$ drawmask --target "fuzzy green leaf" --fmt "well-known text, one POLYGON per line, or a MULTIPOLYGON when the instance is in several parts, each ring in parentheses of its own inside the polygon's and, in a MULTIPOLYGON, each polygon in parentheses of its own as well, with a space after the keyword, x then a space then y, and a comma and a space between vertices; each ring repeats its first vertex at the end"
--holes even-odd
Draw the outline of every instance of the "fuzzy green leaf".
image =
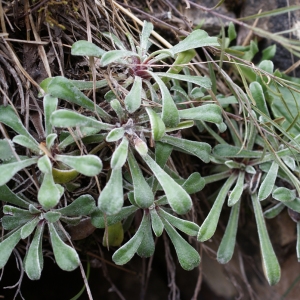
POLYGON ((110 164, 112 169, 117 169, 122 168, 126 161, 128 153, 128 147, 129 143, 128 139, 124 136, 121 143, 120 144, 115 150, 112 156, 110 164))
POLYGON ((183 189, 189 194, 193 194, 198 192, 202 190, 203 189, 205 185, 205 181, 198 172, 194 172, 196 173, 193 173, 186 179, 182 185, 183 189))
POLYGON ((20 207, 27 208, 28 208, 29 204, 28 202, 22 199, 14 193, 5 185, 1 185, 0 188, 0 200, 8 203, 13 204, 20 207))
POLYGON ((51 173, 52 169, 52 165, 50 160, 48 156, 47 155, 43 155, 41 158, 39 158, 37 165, 41 172, 46 173, 51 173))
POLYGON ((53 223, 48 223, 49 230, 51 242, 55 259, 56 262, 61 269, 67 271, 72 271, 78 267, 80 263, 79 257, 75 249, 64 243, 54 227, 53 223))
POLYGON ((15 143, 20 145, 26 148, 31 150, 33 153, 38 154, 39 154, 40 151, 38 145, 36 141, 34 141, 26 136, 22 135, 18 135, 14 137, 12 141, 15 143))
POLYGON ((122 169, 112 169, 111 175, 108 182, 107 182, 98 199, 98 207, 104 212, 109 215, 117 214, 121 209, 123 205, 124 199, 123 193, 122 174, 122 169))
POLYGON ((231 192, 228 199, 228 206, 232 206, 236 204, 240 199, 242 195, 244 188, 244 182, 245 172, 241 172, 243 171, 239 172, 238 178, 236 184, 234 188, 231 192))
POLYGON ((37 228, 33 239, 26 255, 26 257, 24 263, 25 272, 31 280, 36 280, 40 279, 41 274, 43 267, 42 241, 43 237, 44 227, 44 223, 41 223, 41 225, 37 226, 37 228))
POLYGON ((139 137, 135 137, 134 140, 134 144, 135 148, 139 154, 143 157, 147 155, 148 151, 148 147, 146 143, 140 138, 139 137))
POLYGON ((109 142, 115 142, 122 138, 124 135, 125 131, 126 130, 122 127, 118 128, 115 128, 108 133, 106 137, 106 141, 109 142))
POLYGON ((264 212, 264 217, 268 219, 270 219, 276 217, 285 207, 285 205, 281 202, 276 205, 272 207, 264 212))
POLYGON ((142 32, 140 38, 140 46, 142 51, 141 55, 145 55, 148 50, 149 44, 149 38, 153 29, 153 24, 149 22, 145 21, 144 22, 142 32))
POLYGON ((135 76, 133 85, 130 91, 125 98, 124 102, 126 108, 129 113, 133 113, 138 109, 139 109, 141 105, 142 95, 142 78, 138 76, 135 76))
POLYGON ((8 139, 0 139, 0 160, 5 161, 3 162, 8 161, 14 157, 14 145, 12 141, 8 139))
POLYGON ((232 174, 223 185, 208 215, 202 224, 198 233, 197 239, 202 242, 208 240, 212 237, 215 232, 219 219, 224 202, 231 187, 238 175, 232 174))
POLYGON ((38 159, 39 158, 30 158, 28 159, 27 159, 11 163, 0 165, 0 186, 4 185, 5 184, 18 172, 23 169, 36 163, 37 163, 38 159))
POLYGON ((196 156, 204 162, 206 163, 210 162, 210 157, 211 147, 209 144, 201 142, 193 141, 188 140, 171 136, 165 135, 159 140, 162 142, 167 143, 178 148, 183 151, 196 156))
POLYGON ((57 134, 55 133, 51 133, 53 134, 49 134, 46 138, 46 146, 49 150, 50 149, 52 148, 54 144, 56 139, 57 139, 57 134))
POLYGON ((151 223, 154 234, 158 237, 161 236, 162 232, 163 232, 164 226, 162 221, 155 208, 154 209, 150 209, 150 211, 151 223))
POLYGON ((57 155, 56 154, 55 159, 62 162, 80 173, 90 177, 98 175, 101 172, 102 168, 102 162, 100 158, 98 156, 94 155, 75 156, 63 155, 57 155))
POLYGON ((260 245, 261 252, 263 263, 263 267, 266 278, 270 285, 275 285, 280 279, 280 273, 281 273, 279 264, 268 234, 261 206, 256 194, 255 193, 251 195, 255 216, 257 226, 260 245))
POLYGON ((23 226, 22 225, 21 232, 21 237, 22 239, 26 239, 29 235, 31 235, 34 230, 39 222, 41 220, 37 217, 35 217, 35 218, 28 222, 23 226))
POLYGON ((179 214, 183 214, 188 212, 191 209, 192 203, 191 199, 187 192, 170 177, 149 155, 142 157, 152 171, 157 179, 164 190, 170 205, 175 212, 179 214))
POLYGON ((50 223, 52 223, 56 222, 60 219, 61 215, 61 213, 57 211, 49 211, 44 214, 44 218, 50 223))
POLYGON ((151 228, 150 217, 150 215, 149 214, 145 214, 144 217, 145 221, 144 219, 142 226, 143 226, 143 238, 141 243, 138 249, 137 250, 137 254, 142 257, 149 257, 153 255, 155 250, 155 245, 151 228))
POLYGON ((156 112, 150 108, 146 108, 146 110, 148 114, 150 120, 152 137, 155 141, 158 141, 165 133, 165 125, 164 123, 156 112))
POLYGON ((106 51, 104 50, 92 43, 84 40, 79 40, 73 44, 71 50, 71 54, 75 56, 88 56, 101 57, 106 51))
POLYGON ((122 122, 123 121, 125 117, 125 113, 123 108, 120 103, 117 99, 114 99, 110 101, 110 104, 113 110, 114 110, 117 115, 120 122, 122 122))
POLYGON ((275 182, 277 177, 277 173, 279 168, 279 165, 276 163, 278 162, 273 161, 271 166, 266 176, 260 186, 258 193, 258 199, 261 201, 265 199, 271 194, 274 187, 275 182))
POLYGON ((287 202, 293 201, 296 197, 296 192, 295 190, 291 190, 287 188, 283 187, 278 187, 280 188, 277 188, 273 191, 272 196, 275 199, 284 203, 287 202))
POLYGON ((126 50, 112 50, 103 54, 100 61, 101 66, 106 66, 111 63, 118 63, 120 59, 129 58, 127 57, 137 56, 138 58, 138 54, 134 52, 126 50))
POLYGON ((230 261, 233 255, 236 241, 236 236, 238 225, 238 221, 240 206, 240 201, 236 203, 235 203, 231 209, 231 211, 228 223, 223 237, 217 253, 217 259, 219 263, 224 264, 225 264, 230 261))
POLYGON ((199 255, 197 251, 185 240, 181 237, 173 227, 169 223, 169 222, 164 219, 162 219, 165 227, 165 229, 173 244, 180 264, 183 269, 188 271, 193 269, 199 265, 201 260, 199 255))
POLYGON ((53 112, 57 109, 58 102, 58 98, 56 97, 52 97, 52 96, 48 94, 46 95, 45 95, 43 99, 43 103, 45 119, 45 135, 47 136, 52 133, 52 125, 50 122, 50 117, 53 112))

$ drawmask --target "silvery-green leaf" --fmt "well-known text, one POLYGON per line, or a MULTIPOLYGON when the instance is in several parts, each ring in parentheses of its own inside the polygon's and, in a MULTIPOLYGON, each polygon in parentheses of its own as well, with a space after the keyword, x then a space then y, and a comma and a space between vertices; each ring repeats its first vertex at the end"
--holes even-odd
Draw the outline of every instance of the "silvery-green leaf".
POLYGON ((164 226, 162 221, 155 208, 151 209, 150 210, 151 223, 154 234, 158 237, 161 236, 162 232, 163 232, 164 226))
POLYGON ((123 59, 128 57, 137 56, 138 58, 138 54, 132 51, 124 50, 112 50, 103 54, 100 61, 101 66, 106 66, 111 63, 118 63, 120 59, 123 59))
POLYGON ((106 139, 107 142, 115 142, 122 138, 124 135, 125 131, 126 130, 122 127, 118 128, 115 128, 113 129, 107 134, 106 139))
POLYGON ((215 232, 219 219, 224 202, 230 189, 232 185, 235 181, 237 177, 233 172, 223 185, 220 191, 219 192, 217 197, 208 215, 202 224, 198 233, 197 239, 202 242, 208 240, 212 237, 215 232))
POLYGON ((12 141, 8 139, 0 139, 0 160, 5 161, 3 162, 8 161, 14 157, 14 149, 15 149, 14 145, 12 141))
POLYGON ((283 162, 293 171, 296 169, 296 165, 295 161, 292 157, 286 156, 284 157, 282 157, 283 162))
POLYGON ((0 259, 0 269, 2 269, 6 264, 12 252, 18 243, 21 239, 21 228, 20 228, 9 236, 3 241, 0 244, 0 254, 1 252, 0 259))
POLYGON ((121 209, 123 205, 124 199, 123 193, 122 174, 122 169, 112 169, 111 175, 103 190, 102 190, 98 199, 98 207, 105 213, 109 215, 117 214, 121 209))
POLYGON ((64 128, 71 127, 78 127, 76 126, 85 127, 92 127, 96 128, 100 131, 101 130, 109 130, 113 129, 113 125, 101 122, 91 117, 85 116, 74 111, 65 109, 63 110, 58 110, 53 113, 52 114, 50 120, 52 125, 58 127, 64 128))
POLYGON ((42 211, 40 209, 36 208, 36 206, 32 204, 29 204, 29 209, 28 209, 30 213, 35 215, 36 214, 40 214, 42 211))
POLYGON ((126 161, 128 153, 128 147, 129 143, 128 139, 124 136, 121 143, 119 145, 115 150, 113 153, 110 164, 111 164, 111 168, 114 169, 122 168, 126 161))
POLYGON ((30 203, 22 199, 14 193, 5 185, 1 185, 0 188, 0 200, 12 204, 19 206, 19 207, 28 208, 29 204, 30 203))
POLYGON ((2 227, 6 230, 13 230, 29 222, 33 219, 33 217, 27 210, 27 214, 25 210, 25 213, 21 215, 15 214, 17 215, 7 215, 2 217, 2 227))
POLYGON ((245 171, 246 173, 255 175, 256 174, 256 170, 253 166, 249 165, 247 165, 245 169, 245 171))
POLYGON ((126 48, 122 42, 117 36, 110 32, 101 32, 102 35, 107 38, 111 40, 112 44, 114 44, 120 49, 126 50, 126 48))
POLYGON ((291 190, 287 188, 283 187, 278 187, 273 191, 272 196, 275 199, 284 203, 287 202, 293 201, 296 197, 296 192, 295 190, 291 190))
POLYGON ((60 219, 61 215, 61 213, 57 211, 49 211, 44 214, 44 218, 50 223, 52 223, 56 222, 60 219))
POLYGON ((16 114, 14 110, 11 106, 5 106, 1 105, 0 108, 0 122, 3 123, 12 129, 19 134, 25 136, 30 139, 32 143, 36 143, 38 145, 34 138, 32 136, 27 130, 20 119, 16 114))
POLYGON ((228 206, 232 206, 236 204, 240 199, 242 195, 244 187, 244 182, 245 172, 241 171, 240 170, 237 181, 235 186, 231 192, 228 199, 228 206))
POLYGON ((242 149, 239 147, 226 144, 220 144, 216 146, 215 146, 213 150, 213 155, 223 157, 233 158, 237 158, 241 157, 242 158, 259 158, 263 157, 263 152, 259 151, 255 151, 242 149))
MULTIPOLYGON (((112 117, 107 113, 100 107, 97 105, 76 87, 71 81, 64 77, 60 76, 55 77, 50 79, 44 88, 45 92, 50 94, 52 97, 56 97, 76 104, 92 111, 96 111, 99 115, 102 118, 106 121, 109 121, 112 117)), ((41 87, 43 83, 42 81, 41 87)))
POLYGON ((80 156, 58 155, 55 156, 55 159, 62 162, 80 173, 90 177, 98 175, 101 172, 102 168, 102 162, 100 158, 95 155, 91 155, 87 154, 89 155, 80 156))
POLYGON ((155 141, 158 141, 165 133, 165 125, 164 123, 156 112, 150 108, 146 108, 146 110, 148 114, 150 120, 152 137, 155 141))
POLYGON ((74 200, 72 203, 65 207, 58 209, 56 209, 56 212, 58 212, 65 216, 71 217, 72 216, 77 216, 88 215, 92 213, 95 209, 96 208, 94 199, 91 195, 85 194, 86 195, 82 195, 74 200))
POLYGON ((35 158, 31 158, 15 162, 6 164, 0 165, 0 186, 4 185, 5 184, 18 172, 23 169, 36 163, 37 163, 38 159, 37 157, 35 158))
POLYGON ((121 247, 113 254, 112 258, 114 262, 118 265, 123 265, 130 261, 140 246, 144 236, 144 227, 143 225, 145 221, 145 215, 137 231, 133 237, 125 244, 121 247))
POLYGON ((136 201, 135 203, 134 192, 132 191, 127 194, 128 198, 129 201, 132 205, 137 206, 136 201))
POLYGON ((48 156, 47 155, 43 155, 41 158, 39 158, 37 165, 41 172, 46 173, 51 173, 52 169, 52 165, 50 160, 48 156))
POLYGON ((298 198, 296 198, 292 201, 289 201, 284 203, 285 205, 286 206, 294 211, 298 212, 299 214, 300 212, 300 198, 296 197, 298 198))
POLYGON ((114 99, 110 101, 110 104, 113 110, 114 110, 118 117, 120 122, 122 122, 124 120, 125 116, 124 110, 120 103, 117 99, 114 99))
POLYGON ((84 40, 79 40, 73 44, 71 50, 71 54, 77 56, 88 56, 101 57, 106 51, 104 50, 92 43, 84 40))
POLYGON ((185 39, 181 41, 169 50, 174 54, 179 53, 184 51, 201 47, 212 46, 220 46, 216 37, 209 37, 206 31, 198 29, 190 33, 185 39))
POLYGON ((149 44, 149 38, 151 33, 153 29, 153 24, 149 22, 145 21, 144 22, 142 32, 140 38, 140 46, 142 50, 142 55, 145 55, 148 50, 149 44))
POLYGON ((134 140, 134 144, 135 148, 139 154, 143 157, 147 155, 148 151, 148 147, 146 143, 140 138, 139 137, 135 137, 134 140))
POLYGON ((278 162, 273 161, 271 166, 266 176, 260 186, 258 193, 258 199, 261 201, 265 199, 271 194, 274 187, 275 182, 277 177, 277 173, 279 168, 279 165, 276 163, 278 162))
POLYGON ((197 235, 199 230, 199 226, 196 223, 181 219, 177 217, 170 214, 163 209, 159 209, 158 212, 159 216, 162 218, 166 219, 170 224, 186 234, 191 236, 195 236, 197 235))
POLYGON ((165 143, 157 142, 156 141, 155 150, 155 160, 160 167, 163 168, 168 160, 173 150, 173 146, 170 145, 165 143))
POLYGON ((276 217, 285 207, 285 205, 281 202, 277 204, 264 212, 264 217, 268 219, 270 219, 276 217))
POLYGON ((126 108, 129 113, 133 113, 141 106, 142 94, 142 78, 138 76, 135 76, 133 85, 130 91, 126 96, 124 101, 125 105, 126 108))
POLYGON ((266 278, 270 285, 275 285, 280 279, 280 273, 281 273, 279 264, 268 234, 264 218, 261 206, 256 194, 255 193, 251 195, 255 216, 258 232, 259 239, 264 271, 266 278))
POLYGON ((23 226, 22 225, 21 232, 21 238, 24 239, 28 237, 28 236, 32 234, 32 233, 36 227, 40 220, 38 217, 35 217, 35 218, 28 222, 23 226))
POLYGON ((193 127, 195 123, 193 122, 195 121, 189 120, 185 120, 187 121, 183 121, 179 123, 178 123, 176 127, 168 128, 165 129, 166 132, 169 132, 181 130, 193 127))
POLYGON ((38 143, 35 141, 34 141, 26 136, 22 135, 18 135, 14 137, 12 141, 15 143, 20 145, 28 149, 29 149, 36 154, 39 154, 40 150, 39 151, 38 143))
POLYGON ((153 255, 155 250, 155 245, 153 236, 151 228, 150 217, 150 215, 145 213, 143 223, 141 224, 143 227, 143 238, 141 243, 138 249, 137 250, 137 254, 142 257, 149 257, 153 255))
POLYGON ((52 97, 51 95, 47 94, 46 94, 43 99, 43 103, 45 120, 45 133, 46 137, 50 134, 52 133, 52 125, 50 122, 50 117, 53 112, 57 109, 58 102, 58 98, 56 97, 52 97))
POLYGON ((179 262, 181 266, 184 270, 191 270, 198 266, 200 263, 200 257, 197 251, 185 240, 181 237, 173 227, 169 223, 169 222, 164 219, 162 219, 163 222, 167 233, 170 238, 172 243, 174 246, 179 262))
POLYGON ((259 82, 253 81, 255 82, 251 82, 249 86, 250 90, 251 93, 256 103, 255 105, 259 110, 263 114, 268 117, 270 117, 269 111, 267 105, 267 104, 262 87, 259 82))
MULTIPOLYGON (((157 72, 154 73, 161 77, 165 77, 178 80, 180 81, 184 81, 192 83, 200 86, 205 88, 206 89, 211 89, 212 84, 210 78, 206 76, 203 77, 201 76, 184 75, 171 73, 157 72)), ((212 105, 217 106, 217 105, 212 104, 212 105)))
POLYGON ((192 203, 191 199, 187 192, 170 177, 148 154, 142 158, 147 164, 152 171, 164 190, 167 197, 169 203, 171 207, 176 213, 181 214, 187 213, 191 209, 192 203))
POLYGON ((179 117, 179 113, 171 95, 168 89, 165 84, 156 73, 151 72, 147 71, 153 78, 157 83, 159 87, 161 92, 162 102, 163 107, 162 108, 162 119, 166 126, 169 127, 176 127, 180 120, 179 117))
POLYGON ((297 222, 297 239, 296 250, 298 262, 300 262, 300 222, 297 222))
POLYGON ((56 263, 57 263, 59 267, 63 270, 68 271, 72 271, 78 267, 80 263, 79 257, 75 249, 64 243, 58 234, 53 224, 54 223, 48 223, 50 238, 56 263))
POLYGON ((205 185, 205 179, 201 177, 201 176, 198 172, 194 172, 196 173, 193 173, 186 179, 182 185, 183 189, 188 193, 191 194, 196 193, 203 189, 205 185))
POLYGON ((51 149, 54 144, 55 141, 57 137, 57 134, 55 133, 51 133, 53 134, 49 134, 46 138, 46 145, 48 149, 51 149))
POLYGON ((148 208, 153 204, 154 200, 154 196, 152 191, 150 187, 146 181, 140 168, 134 156, 131 151, 129 151, 128 156, 128 161, 132 178, 133 182, 134 192, 134 200, 137 206, 141 208, 148 208))
POLYGON ((234 252, 234 249, 236 241, 236 236, 238 225, 238 221, 240 206, 240 201, 238 202, 232 206, 230 215, 228 223, 223 237, 217 253, 217 259, 219 263, 224 264, 225 264, 230 261, 234 252))
POLYGON ((45 173, 44 176, 43 181, 39 190, 38 195, 38 199, 39 203, 43 206, 44 209, 49 209, 54 207, 58 204, 63 192, 59 186, 58 184, 55 184, 52 176, 52 173, 45 173))
POLYGON ((43 267, 42 241, 44 229, 44 223, 40 223, 42 224, 38 225, 36 231, 25 258, 24 263, 25 272, 31 280, 36 280, 40 279, 41 274, 43 267))
POLYGON ((210 145, 206 143, 188 140, 171 136, 165 135, 159 140, 162 142, 167 143, 180 149, 188 153, 196 156, 204 162, 206 163, 210 162, 210 157, 211 147, 210 145))
POLYGON ((117 214, 113 215, 105 215, 99 208, 95 209, 91 215, 91 221, 93 225, 97 228, 105 228, 106 225, 109 226, 114 224, 124 219, 125 219, 131 215, 137 210, 138 210, 138 207, 132 205, 132 206, 123 207, 117 214))

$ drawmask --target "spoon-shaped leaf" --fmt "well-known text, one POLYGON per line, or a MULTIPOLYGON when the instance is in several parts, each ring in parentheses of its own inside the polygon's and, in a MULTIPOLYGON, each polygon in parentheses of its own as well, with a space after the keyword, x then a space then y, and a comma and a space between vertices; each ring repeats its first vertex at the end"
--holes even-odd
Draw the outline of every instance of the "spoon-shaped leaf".
POLYGON ((40 279, 41 274, 43 267, 42 241, 44 228, 44 222, 43 222, 39 225, 38 225, 34 236, 25 258, 24 265, 25 271, 28 276, 31 280, 36 280, 40 279))
POLYGON ((46 94, 43 99, 43 103, 45 119, 45 136, 47 136, 52 133, 52 125, 50 122, 50 117, 53 112, 57 109, 58 102, 58 98, 54 97, 50 96, 52 95, 46 94))
POLYGON ((95 209, 96 208, 94 199, 91 195, 85 194, 86 195, 82 195, 73 201, 72 203, 65 207, 58 209, 56 209, 56 212, 62 213, 61 214, 69 217, 74 216, 79 216, 88 215, 92 213, 95 209))
POLYGON ((167 197, 169 203, 171 207, 176 213, 181 214, 187 213, 190 209, 192 205, 191 199, 187 192, 170 177, 148 154, 142 158, 147 164, 152 171, 162 187, 167 197))
POLYGON ((29 158, 31 159, 27 159, 16 162, 0 165, 0 186, 4 185, 5 184, 19 171, 27 167, 36 163, 37 163, 38 159, 39 158, 29 158))
POLYGON ((120 123, 122 123, 125 117, 124 109, 123 108, 120 103, 117 99, 114 99, 110 101, 110 104, 113 110, 114 110, 118 117, 120 123))
POLYGON ((98 175, 101 172, 102 168, 102 162, 100 158, 94 155, 75 156, 61 155, 56 155, 55 158, 58 161, 60 161, 79 172, 80 173, 90 177, 98 175))
POLYGON ((205 185, 205 179, 201 177, 200 173, 196 172, 194 172, 186 179, 182 185, 183 189, 185 189, 187 193, 191 194, 196 193, 203 189, 205 185))
POLYGON ((276 217, 286 206, 282 203, 281 202, 277 204, 264 212, 264 217, 268 219, 270 219, 276 217))
POLYGON ((146 110, 148 114, 150 120, 152 137, 155 141, 159 140, 165 133, 165 125, 164 123, 155 111, 150 108, 146 108, 146 110))
POLYGON ((158 212, 159 216, 162 218, 166 219, 170 224, 188 235, 192 236, 196 236, 199 230, 199 226, 196 223, 181 219, 172 215, 168 213, 163 209, 159 209, 158 212))
POLYGON ((284 203, 287 202, 293 201, 296 197, 296 192, 295 190, 291 190, 284 187, 280 187, 278 188, 277 188, 273 191, 272 196, 275 199, 284 203))
POLYGON ((135 148, 140 155, 143 156, 147 155, 148 151, 148 147, 146 143, 140 138, 139 137, 135 137, 134 140, 134 144, 135 148))
POLYGON ((200 256, 198 252, 185 240, 182 238, 169 222, 164 219, 162 219, 163 223, 164 223, 165 229, 173 244, 180 264, 184 270, 191 270, 198 266, 200 263, 200 256))
POLYGON ((260 186, 258 193, 258 199, 261 201, 267 198, 271 193, 274 187, 275 182, 277 177, 277 173, 279 168, 279 165, 276 163, 278 162, 273 161, 271 166, 266 176, 260 186))
POLYGON ((61 269, 67 271, 72 271, 78 267, 80 263, 79 257, 75 249, 64 243, 54 227, 53 223, 48 223, 49 230, 51 242, 55 259, 56 262, 61 269))
POLYGON ((153 24, 149 22, 145 21, 144 22, 142 32, 140 38, 140 46, 142 51, 141 55, 145 55, 148 50, 149 46, 149 38, 151 33, 153 29, 153 24))
POLYGON ((134 192, 134 199, 136 204, 141 208, 148 208, 153 204, 154 200, 154 196, 152 191, 150 187, 146 181, 134 156, 131 151, 129 151, 128 156, 128 161, 132 178, 133 182, 134 192))
POLYGON ((109 142, 115 142, 122 138, 124 135, 125 131, 126 130, 122 127, 118 128, 115 128, 109 132, 107 136, 106 137, 106 141, 109 142))
POLYGON ((25 224, 21 229, 21 238, 24 239, 28 237, 28 236, 32 234, 32 233, 36 227, 40 220, 38 217, 35 217, 35 218, 25 224))
POLYGON ((107 182, 98 199, 98 207, 105 213, 109 215, 117 214, 121 209, 123 205, 124 199, 123 193, 122 174, 122 169, 112 169, 111 175, 108 182, 107 182))
POLYGON ((298 212, 299 214, 300 212, 300 198, 296 197, 293 201, 289 201, 284 203, 285 205, 286 206, 294 211, 298 212))
POLYGON ((43 181, 39 190, 38 195, 38 200, 39 202, 43 207, 46 210, 54 207, 58 204, 61 197, 63 193, 63 188, 59 185, 54 183, 53 176, 52 178, 52 173, 45 173, 44 176, 43 181))
POLYGON ((115 150, 112 156, 110 164, 112 169, 117 169, 122 168, 126 161, 128 153, 128 147, 129 143, 128 139, 124 136, 121 143, 120 144, 115 150))
POLYGON ((129 113, 133 113, 141 106, 142 94, 142 78, 138 76, 135 76, 133 85, 130 91, 125 98, 124 102, 126 108, 129 113))
POLYGON ((50 160, 48 156, 46 155, 44 155, 40 158, 39 159, 37 165, 41 172, 46 173, 50 173, 52 170, 52 165, 50 160))
POLYGON ((56 97, 76 104, 92 111, 96 111, 99 115, 102 118, 106 121, 109 121, 112 117, 107 113, 100 107, 97 105, 76 87, 71 81, 64 77, 60 76, 56 76, 50 80, 45 88, 47 93, 49 93, 52 97, 56 97))
POLYGON ((162 111, 162 119, 166 126, 169 127, 176 127, 179 122, 179 113, 171 95, 168 89, 163 81, 155 73, 148 71, 147 71, 153 78, 157 83, 160 89, 162 98, 162 106, 163 104, 162 111))
POLYGON ((240 206, 240 201, 239 201, 232 206, 230 215, 228 223, 223 237, 217 253, 217 259, 219 263, 224 264, 225 264, 230 261, 234 252, 234 249, 236 241, 236 236, 238 225, 238 221, 240 206))
POLYGON ((29 149, 36 154, 39 154, 40 151, 38 145, 36 141, 34 141, 26 136, 22 135, 18 135, 14 137, 12 141, 15 143, 20 145, 28 149, 29 149))
POLYGON ((137 231, 133 237, 125 244, 114 253, 112 257, 113 261, 118 265, 122 265, 125 264, 132 259, 132 258, 137 251, 140 246, 144 236, 144 228, 143 224, 146 222, 145 219, 145 215, 144 215, 141 223, 137 231))
POLYGON ((222 123, 222 111, 221 107, 215 104, 206 104, 201 106, 185 109, 179 111, 179 115, 180 119, 185 119, 200 120, 206 122, 210 122, 220 124, 222 123))
POLYGON ((209 144, 201 142, 193 141, 188 140, 166 135, 162 137, 160 141, 166 143, 170 144, 188 153, 196 156, 206 163, 210 162, 210 157, 211 147, 209 144))
POLYGON ((52 148, 54 144, 56 139, 57 139, 57 134, 55 133, 51 133, 53 134, 49 134, 46 138, 46 146, 49 150, 50 149, 52 148))
POLYGON ((201 47, 210 46, 220 46, 216 37, 209 37, 206 31, 199 29, 197 29, 190 33, 185 39, 181 41, 169 50, 174 54, 179 53, 184 51, 201 47))
POLYGON ((156 142, 155 153, 155 160, 160 167, 163 168, 168 160, 173 150, 173 146, 170 145, 165 143, 160 142, 156 142))
POLYGON ((237 181, 235 186, 231 192, 228 199, 228 206, 232 206, 236 204, 240 199, 242 195, 244 188, 244 182, 245 172, 240 171, 238 177, 237 181))
POLYGON ((118 64, 119 60, 127 57, 137 56, 138 58, 138 54, 132 51, 126 50, 112 50, 103 54, 101 58, 100 63, 103 67, 108 65, 109 64, 114 62, 118 64))
POLYGON ((65 109, 63 110, 58 110, 53 113, 52 114, 50 119, 53 126, 64 128, 71 127, 75 127, 79 126, 82 127, 92 127, 96 128, 100 131, 101 130, 109 130, 113 129, 113 125, 112 125, 98 121, 94 118, 82 115, 74 111, 65 109))
POLYGON ((29 204, 30 203, 22 199, 14 193, 5 185, 1 185, 0 188, 0 200, 3 201, 13 204, 20 207, 27 208, 28 208, 29 204))
POLYGON ((54 223, 56 222, 60 219, 61 215, 61 213, 56 211, 47 211, 44 215, 45 220, 48 220, 46 221, 50 223, 54 223))
POLYGON ((208 215, 202 224, 199 231, 197 238, 199 241, 203 242, 211 238, 215 232, 219 219, 224 202, 227 196, 229 190, 236 179, 238 175, 232 174, 230 176, 223 185, 219 192, 219 193, 208 215))
POLYGON ((260 158, 263 156, 263 152, 259 151, 255 151, 242 149, 239 147, 226 144, 220 144, 216 146, 215 146, 213 150, 213 154, 216 156, 232 158, 236 158, 240 157, 243 158, 260 158))
POLYGON ((143 223, 143 238, 141 243, 137 251, 137 254, 142 257, 148 257, 152 256, 155 250, 155 245, 151 228, 150 217, 150 215, 149 214, 145 214, 144 219, 145 217, 145 221, 143 223))
POLYGON ((155 208, 154 209, 150 209, 150 211, 151 223, 154 234, 158 237, 162 234, 164 227, 163 223, 155 208))
POLYGON ((261 252, 263 263, 263 267, 266 278, 270 285, 275 285, 280 279, 280 273, 281 273, 279 264, 268 234, 261 206, 256 194, 256 193, 251 195, 255 216, 257 226, 260 245, 261 252))
POLYGON ((138 210, 138 207, 131 205, 132 206, 122 207, 122 208, 119 213, 118 213, 114 215, 105 215, 99 208, 95 209, 91 215, 91 221, 93 225, 97 228, 104 228, 108 226, 112 225, 124 219, 125 219, 131 215, 137 210, 138 210))
POLYGON ((3 123, 12 129, 19 134, 25 136, 38 146, 38 144, 32 136, 23 125, 22 121, 20 119, 16 114, 14 110, 11 106, 0 106, 0 122, 3 123))
POLYGON ((88 56, 101 57, 106 51, 104 50, 92 43, 84 40, 79 40, 73 44, 71 50, 71 54, 77 56, 88 56))
POLYGON ((4 267, 8 260, 10 256, 16 245, 17 245, 21 238, 21 228, 19 229, 13 233, 3 241, 0 244, 0 254, 1 252, 0 259, 0 269, 2 269, 4 267))

